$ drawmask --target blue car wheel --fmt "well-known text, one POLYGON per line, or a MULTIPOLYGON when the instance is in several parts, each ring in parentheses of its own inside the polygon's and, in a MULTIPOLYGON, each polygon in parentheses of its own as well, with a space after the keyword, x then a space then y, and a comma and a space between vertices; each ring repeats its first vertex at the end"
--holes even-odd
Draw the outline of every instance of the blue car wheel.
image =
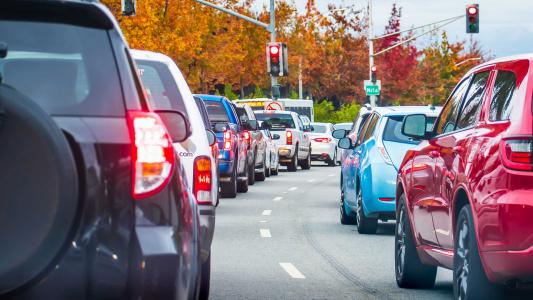
POLYGON ((362 189, 360 184, 357 190, 357 200, 356 219, 358 232, 361 234, 375 234, 377 230, 378 224, 378 218, 372 218, 365 216, 363 208, 363 204, 362 189))
POLYGON ((355 216, 348 214, 346 205, 344 201, 344 186, 342 186, 341 189, 340 209, 340 220, 341 224, 346 225, 352 225, 356 224, 356 220, 355 216))

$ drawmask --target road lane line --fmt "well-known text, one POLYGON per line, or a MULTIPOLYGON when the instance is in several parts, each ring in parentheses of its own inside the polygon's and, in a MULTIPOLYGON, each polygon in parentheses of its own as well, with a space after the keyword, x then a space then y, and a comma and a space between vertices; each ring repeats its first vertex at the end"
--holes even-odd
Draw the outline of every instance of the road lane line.
POLYGON ((262 215, 267 216, 271 215, 272 210, 264 210, 262 213, 262 215))
POLYGON ((298 187, 293 187, 289 188, 289 191, 294 191, 298 189, 298 187))
POLYGON ((305 279, 305 277, 293 264, 289 263, 279 263, 282 268, 293 278, 298 279, 305 279))
POLYGON ((287 194, 286 190, 285 192, 284 190, 283 194, 287 194))
POLYGON ((260 229, 260 234, 262 238, 270 238, 272 237, 269 229, 260 229))
POLYGON ((258 222, 262 223, 266 223, 269 221, 265 220, 261 220, 258 222))
POLYGON ((284 198, 279 196, 277 197, 276 197, 272 200, 275 201, 276 201, 276 202, 281 200, 284 198))
POLYGON ((308 182, 311 182, 309 183, 314 182, 315 182, 315 179, 309 179, 308 182))
POLYGON ((327 176, 332 177, 336 175, 337 174, 330 174, 327 176))

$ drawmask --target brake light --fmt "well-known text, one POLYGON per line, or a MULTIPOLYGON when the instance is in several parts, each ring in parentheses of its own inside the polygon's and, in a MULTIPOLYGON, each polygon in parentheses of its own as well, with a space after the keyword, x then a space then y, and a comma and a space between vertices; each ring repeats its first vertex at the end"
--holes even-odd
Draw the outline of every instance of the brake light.
POLYGON ((170 179, 174 163, 175 163, 174 152, 171 139, 164 125, 158 115, 152 112, 130 111, 127 114, 129 131, 132 142, 132 163, 133 167, 132 182, 132 195, 135 199, 139 199, 151 196, 157 193, 163 189, 170 179))
POLYGON ((385 162, 386 163, 390 165, 393 165, 393 163, 385 148, 381 146, 379 146, 377 147, 378 151, 385 162))
POLYGON ((247 143, 251 142, 250 141, 250 135, 249 131, 244 131, 243 134, 243 136, 247 143))
POLYGON ((314 141, 323 143, 327 143, 331 142, 332 139, 330 138, 324 137, 326 138, 314 138, 314 141))
POLYGON ((505 167, 516 170, 529 171, 533 171, 533 161, 532 157, 533 147, 533 140, 530 138, 513 138, 511 139, 507 139, 502 141, 501 148, 502 156, 502 160, 505 167))
POLYGON ((286 141, 287 145, 291 145, 292 143, 292 132, 288 130, 286 132, 286 141))
POLYGON ((209 157, 205 156, 200 156, 195 159, 194 164, 194 169, 193 174, 194 178, 193 187, 193 192, 198 204, 211 204, 212 178, 211 161, 209 157))
POLYGON ((232 134, 230 130, 226 130, 224 133, 224 139, 223 144, 224 150, 231 150, 232 146, 231 140, 232 134))

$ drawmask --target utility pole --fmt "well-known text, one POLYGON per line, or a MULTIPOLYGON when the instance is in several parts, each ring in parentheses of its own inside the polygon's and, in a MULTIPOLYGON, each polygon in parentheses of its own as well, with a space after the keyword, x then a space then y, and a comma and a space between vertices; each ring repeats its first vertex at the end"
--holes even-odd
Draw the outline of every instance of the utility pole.
POLYGON ((302 73, 302 58, 300 55, 299 59, 299 63, 298 68, 299 69, 298 74, 298 88, 299 94, 298 92, 299 98, 299 99, 303 99, 303 90, 302 73))
MULTIPOLYGON (((270 32, 270 38, 271 42, 276 42, 275 19, 275 0, 270 0, 270 24, 266 24, 250 17, 243 15, 239 13, 223 7, 204 0, 194 0, 199 3, 213 8, 228 14, 232 15, 264 28, 270 32)), ((279 87, 277 83, 277 77, 271 74, 271 83, 272 99, 279 97, 280 92, 279 87)))
MULTIPOLYGON (((367 40, 368 38, 369 58, 369 77, 367 78, 371 78, 372 74, 372 68, 374 65, 374 59, 373 38, 374 34, 373 33, 373 28, 372 7, 372 0, 368 0, 368 23, 369 21, 368 35, 367 40)), ((377 98, 377 96, 373 95, 369 95, 370 104, 373 108, 374 107, 376 106, 377 98)))

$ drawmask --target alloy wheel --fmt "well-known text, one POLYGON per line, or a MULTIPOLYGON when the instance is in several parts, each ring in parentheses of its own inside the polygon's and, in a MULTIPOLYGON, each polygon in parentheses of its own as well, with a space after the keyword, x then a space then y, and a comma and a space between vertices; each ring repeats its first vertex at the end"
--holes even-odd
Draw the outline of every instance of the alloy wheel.
POLYGON ((396 233, 397 237, 396 242, 396 250, 397 248, 396 254, 398 263, 396 267, 399 275, 403 274, 405 263, 406 237, 405 228, 406 220, 404 211, 403 206, 400 211, 399 220, 397 225, 397 229, 396 233))
POLYGON ((458 290, 458 299, 466 299, 468 288, 468 278, 470 266, 469 265, 469 254, 470 250, 469 239, 469 233, 468 224, 466 220, 461 223, 458 237, 458 241, 457 247, 456 258, 459 262, 456 270, 456 274, 458 290))

